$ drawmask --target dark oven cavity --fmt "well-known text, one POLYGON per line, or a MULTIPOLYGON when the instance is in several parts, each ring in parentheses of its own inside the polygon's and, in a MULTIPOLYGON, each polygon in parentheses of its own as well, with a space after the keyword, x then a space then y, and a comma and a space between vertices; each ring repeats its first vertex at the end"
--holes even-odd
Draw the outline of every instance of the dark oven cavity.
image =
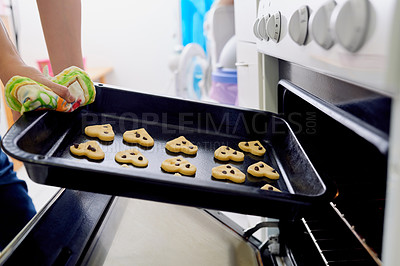
POLYGON ((385 201, 389 128, 391 102, 389 98, 349 83, 332 78, 280 60, 280 81, 278 87, 278 95, 279 111, 289 123, 306 153, 323 180, 332 180, 337 186, 337 197, 330 203, 308 214, 295 224, 281 229, 282 236, 288 235, 286 240, 289 252, 294 254, 298 265, 306 265, 317 258, 321 264, 338 265, 374 265, 379 264, 382 250, 382 242, 385 201), (306 251, 308 247, 306 243, 317 249, 316 253, 306 251))

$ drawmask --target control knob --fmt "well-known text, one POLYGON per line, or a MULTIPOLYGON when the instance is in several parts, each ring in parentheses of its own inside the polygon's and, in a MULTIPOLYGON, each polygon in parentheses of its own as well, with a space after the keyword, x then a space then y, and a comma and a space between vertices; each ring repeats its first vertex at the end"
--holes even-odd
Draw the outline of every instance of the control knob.
POLYGON ((253 33, 255 36, 257 38, 261 40, 263 39, 259 36, 258 29, 258 25, 260 20, 261 19, 257 18, 254 23, 253 26, 253 33))
POLYGON ((355 52, 361 48, 365 41, 368 30, 368 22, 370 19, 370 5, 368 0, 349 0, 334 10, 331 20, 331 27, 335 30, 333 31, 336 41, 343 47, 347 50, 351 52, 355 52))
POLYGON ((308 31, 308 25, 309 13, 308 6, 303 6, 296 10, 295 12, 291 17, 289 23, 289 34, 291 37, 297 44, 302 45, 305 43, 308 31))
POLYGON ((267 20, 270 16, 269 14, 266 16, 262 16, 259 21, 258 26, 258 33, 261 38, 266 41, 270 40, 269 39, 268 34, 267 36, 266 25, 267 20))
POLYGON ((273 15, 267 20, 266 27, 267 35, 275 42, 279 42, 280 38, 281 26, 281 16, 280 12, 278 12, 273 15))
POLYGON ((332 13, 336 5, 336 1, 330 0, 314 12, 310 19, 310 28, 311 34, 314 40, 323 48, 328 49, 332 47, 334 43, 334 40, 331 32, 330 21, 332 13))

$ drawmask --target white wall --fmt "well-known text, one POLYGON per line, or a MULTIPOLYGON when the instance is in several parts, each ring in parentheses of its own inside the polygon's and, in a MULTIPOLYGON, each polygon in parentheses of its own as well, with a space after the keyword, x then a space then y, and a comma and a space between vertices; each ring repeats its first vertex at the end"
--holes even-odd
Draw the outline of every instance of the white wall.
POLYGON ((17 26, 16 27, 18 32, 19 44, 19 50, 22 57, 25 62, 29 65, 36 67, 36 60, 41 59, 48 58, 45 42, 42 31, 40 21, 39 15, 36 4, 36 1, 29 1, 17 0, 19 1, 12 1, 15 6, 15 18, 17 26))
MULTIPOLYGON (((115 69, 107 78, 107 83, 123 87, 136 89, 154 93, 165 93, 171 81, 172 75, 168 67, 168 61, 176 44, 173 36, 178 30, 178 0, 156 0, 150 1, 128 0, 83 0, 82 5, 82 45, 84 54, 87 59, 87 66, 111 66, 115 69)), ((20 30, 20 48, 21 54, 26 63, 36 66, 36 60, 48 57, 40 24, 40 20, 35 1, 17 0, 18 5, 20 30)))

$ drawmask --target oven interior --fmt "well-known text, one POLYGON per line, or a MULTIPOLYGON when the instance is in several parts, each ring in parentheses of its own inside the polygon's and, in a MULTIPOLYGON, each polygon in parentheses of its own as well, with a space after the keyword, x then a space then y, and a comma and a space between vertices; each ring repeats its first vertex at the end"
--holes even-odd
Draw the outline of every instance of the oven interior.
POLYGON ((298 265, 372 265, 381 264, 383 225, 385 202, 388 149, 388 139, 390 120, 391 99, 352 84, 313 72, 296 65, 280 61, 280 81, 278 87, 278 105, 279 111, 289 123, 317 171, 323 179, 329 179, 336 183, 337 191, 335 199, 325 206, 315 210, 294 223, 283 223, 280 229, 282 242, 286 243, 288 253, 298 265))

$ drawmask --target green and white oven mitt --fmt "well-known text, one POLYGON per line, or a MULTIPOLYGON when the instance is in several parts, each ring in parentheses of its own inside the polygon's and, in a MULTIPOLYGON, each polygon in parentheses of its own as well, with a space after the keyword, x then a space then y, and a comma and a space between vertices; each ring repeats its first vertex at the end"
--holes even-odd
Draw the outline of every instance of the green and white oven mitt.
POLYGON ((64 70, 54 77, 51 77, 46 73, 49 79, 54 82, 67 87, 76 100, 70 104, 46 86, 35 81, 29 78, 19 76, 15 76, 10 79, 5 86, 5 96, 7 103, 10 108, 23 114, 25 112, 36 110, 53 110, 63 112, 71 112, 80 107, 94 102, 96 93, 93 83, 87 73, 78 67, 73 66, 64 70))

